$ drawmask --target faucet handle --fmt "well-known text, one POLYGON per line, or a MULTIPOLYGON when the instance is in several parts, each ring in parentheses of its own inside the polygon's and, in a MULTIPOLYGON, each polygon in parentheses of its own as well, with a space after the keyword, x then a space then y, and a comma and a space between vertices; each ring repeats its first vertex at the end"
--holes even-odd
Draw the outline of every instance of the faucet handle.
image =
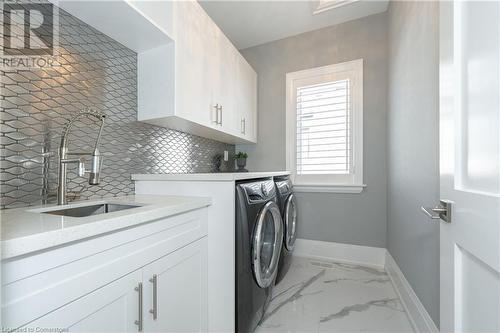
POLYGON ((78 174, 80 177, 84 176, 87 171, 85 169, 85 159, 82 155, 80 158, 74 159, 61 159, 60 162, 66 164, 78 164, 78 174))
POLYGON ((85 159, 82 155, 79 159, 65 159, 60 161, 63 163, 74 163, 78 164, 78 175, 81 177, 85 176, 85 174, 89 173, 89 179, 88 181, 89 185, 98 185, 100 181, 100 172, 103 158, 99 151, 96 149, 92 155, 92 165, 90 170, 86 170, 85 165, 85 159))

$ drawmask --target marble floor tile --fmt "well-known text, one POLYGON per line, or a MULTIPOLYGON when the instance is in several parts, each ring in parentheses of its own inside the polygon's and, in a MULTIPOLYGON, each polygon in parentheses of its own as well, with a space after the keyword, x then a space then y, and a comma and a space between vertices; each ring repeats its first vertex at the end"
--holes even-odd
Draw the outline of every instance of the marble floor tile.
POLYGON ((385 271, 358 265, 330 262, 298 257, 294 257, 289 271, 284 279, 274 288, 272 300, 262 322, 256 330, 256 333, 287 332, 413 332, 412 326, 388 276, 385 271))

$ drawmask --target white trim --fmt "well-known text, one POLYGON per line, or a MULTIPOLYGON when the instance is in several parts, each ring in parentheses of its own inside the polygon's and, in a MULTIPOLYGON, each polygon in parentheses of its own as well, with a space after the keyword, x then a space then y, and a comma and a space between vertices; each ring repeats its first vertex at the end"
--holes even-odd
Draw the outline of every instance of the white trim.
POLYGON ((384 248, 372 247, 339 243, 302 239, 297 239, 294 246, 294 256, 304 257, 339 262, 352 263, 380 268, 384 268, 385 262, 385 257, 386 249, 384 248))
POLYGON ((319 0, 316 8, 313 12, 313 16, 314 15, 330 10, 348 5, 360 1, 358 0, 347 0, 323 1, 319 0))
POLYGON ((308 177, 311 182, 321 180, 325 186, 336 187, 338 183, 345 183, 350 185, 359 184, 363 184, 363 58, 351 61, 288 73, 286 73, 286 169, 291 171, 291 177, 294 182, 308 182, 303 177, 308 177), (309 79, 330 74, 341 75, 348 75, 352 81, 352 140, 353 157, 352 173, 343 175, 319 175, 303 176, 297 177, 296 172, 296 162, 295 158, 296 142, 296 114, 295 81, 309 79))
POLYGON ((386 251, 385 268, 400 299, 407 313, 414 330, 418 333, 423 332, 439 332, 437 327, 407 280, 392 256, 388 251, 386 251))
POLYGON ((323 193, 346 193, 357 194, 362 192, 367 185, 365 184, 354 185, 348 184, 349 185, 343 184, 326 185, 306 184, 294 184, 293 188, 295 192, 314 193, 314 192, 323 193))

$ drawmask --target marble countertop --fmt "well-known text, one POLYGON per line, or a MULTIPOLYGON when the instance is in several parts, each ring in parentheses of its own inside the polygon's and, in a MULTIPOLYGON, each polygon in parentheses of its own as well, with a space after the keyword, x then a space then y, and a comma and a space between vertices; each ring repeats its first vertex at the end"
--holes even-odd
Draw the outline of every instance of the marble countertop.
POLYGON ((290 175, 290 171, 277 171, 273 172, 245 172, 223 173, 195 173, 187 174, 189 173, 181 174, 132 174, 132 180, 137 181, 230 181, 234 181, 248 179, 260 178, 277 176, 290 175))
POLYGON ((50 205, 4 210, 0 211, 2 251, 2 259, 6 259, 53 247, 125 228, 136 226, 146 222, 179 214, 211 205, 211 198, 172 196, 146 195, 134 195, 128 196, 81 201, 62 206, 50 205), (103 203, 111 203, 137 205, 138 207, 130 209, 85 217, 73 217, 54 215, 42 213, 49 210, 64 209, 103 203))

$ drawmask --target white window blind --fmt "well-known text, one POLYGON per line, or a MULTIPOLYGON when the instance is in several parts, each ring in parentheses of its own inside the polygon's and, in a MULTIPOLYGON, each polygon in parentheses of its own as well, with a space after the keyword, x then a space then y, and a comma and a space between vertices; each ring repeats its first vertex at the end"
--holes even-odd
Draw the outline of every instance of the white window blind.
POLYGON ((296 94, 297 98, 296 103, 296 171, 297 175, 331 174, 349 174, 352 170, 352 151, 350 134, 351 134, 350 98, 349 79, 335 81, 298 87, 296 94))
POLYGON ((364 187, 363 180, 363 59, 352 61, 287 73, 286 80, 286 139, 286 164, 294 182, 296 190, 325 192, 360 193, 364 187))

